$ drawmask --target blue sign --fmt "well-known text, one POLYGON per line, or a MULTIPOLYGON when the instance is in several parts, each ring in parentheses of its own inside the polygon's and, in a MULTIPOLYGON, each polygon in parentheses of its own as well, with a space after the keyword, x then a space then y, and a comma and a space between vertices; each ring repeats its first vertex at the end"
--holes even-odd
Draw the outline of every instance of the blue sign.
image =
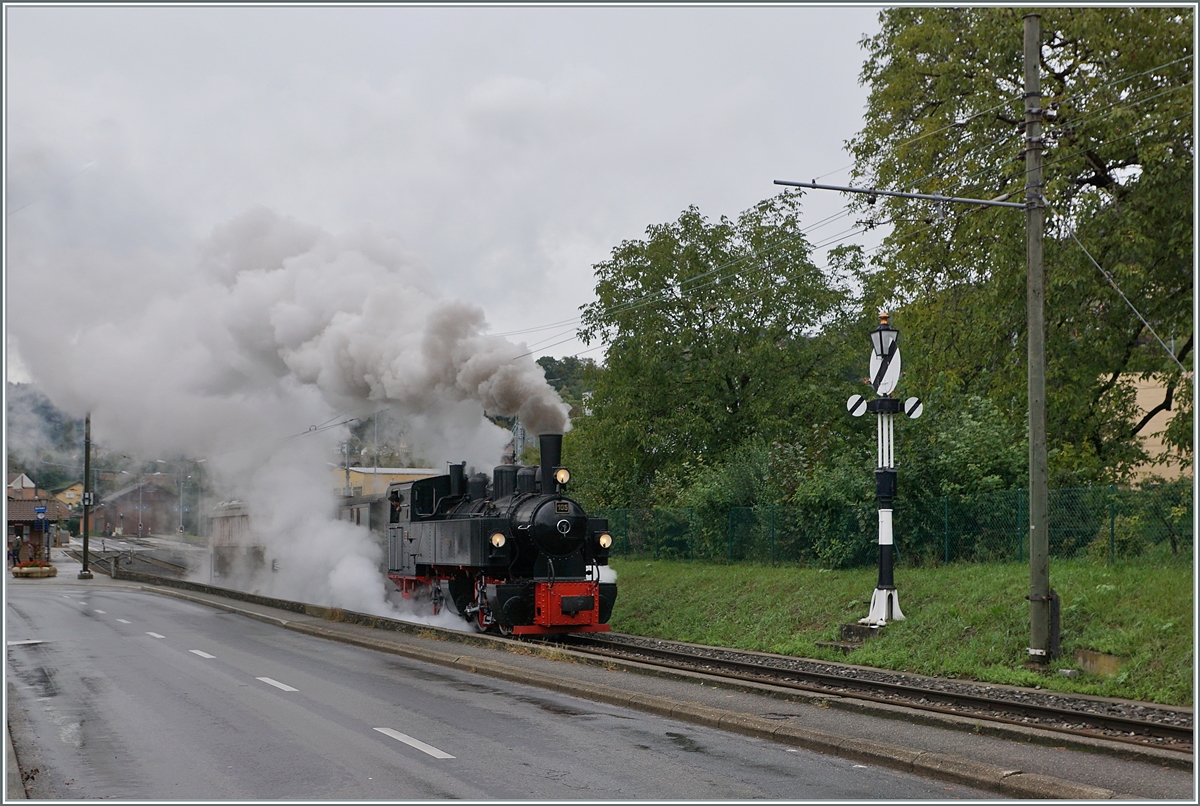
POLYGON ((43 506, 36 506, 34 510, 36 514, 37 513, 47 513, 47 507, 43 506))

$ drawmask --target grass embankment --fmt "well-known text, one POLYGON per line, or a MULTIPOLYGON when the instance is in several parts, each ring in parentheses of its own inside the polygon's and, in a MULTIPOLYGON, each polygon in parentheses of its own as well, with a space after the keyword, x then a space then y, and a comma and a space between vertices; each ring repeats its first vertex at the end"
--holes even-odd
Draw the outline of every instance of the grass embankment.
POLYGON ((1191 706, 1193 702, 1193 577, 1191 565, 1101 565, 1078 561, 1053 561, 1050 586, 1061 596, 1061 658, 1049 664, 1048 673, 1026 669, 1029 640, 1029 565, 954 565, 931 568, 897 568, 898 601, 907 620, 890 623, 883 633, 848 655, 814 642, 838 640, 839 625, 865 617, 878 574, 875 569, 823 570, 806 568, 613 559, 611 565, 618 574, 619 595, 611 623, 616 632, 793 655, 938 676, 1191 706), (1123 660, 1118 673, 1104 676, 1083 671, 1074 680, 1058 675, 1058 669, 1079 669, 1073 655, 1076 647, 1114 655, 1123 660))

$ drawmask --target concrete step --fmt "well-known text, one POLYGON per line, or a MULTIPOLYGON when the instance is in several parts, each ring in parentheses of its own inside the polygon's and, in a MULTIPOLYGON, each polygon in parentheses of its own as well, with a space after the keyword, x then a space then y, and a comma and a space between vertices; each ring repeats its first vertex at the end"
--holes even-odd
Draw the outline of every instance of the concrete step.
POLYGON ((879 634, 879 627, 866 625, 857 623, 842 623, 840 627, 839 633, 841 641, 846 642, 855 642, 862 643, 874 637, 879 634))

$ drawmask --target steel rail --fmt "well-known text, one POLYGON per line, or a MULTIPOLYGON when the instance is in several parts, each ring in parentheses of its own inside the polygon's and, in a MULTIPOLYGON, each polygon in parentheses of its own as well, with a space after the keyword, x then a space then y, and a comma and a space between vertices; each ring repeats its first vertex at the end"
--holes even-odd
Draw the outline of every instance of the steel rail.
MULTIPOLYGON (((145 556, 144 552, 133 552, 132 557, 135 561, 160 568, 164 570, 172 572, 181 578, 187 575, 190 571, 188 566, 183 565, 154 557, 145 556)), ((102 565, 101 570, 110 576, 113 560, 119 561, 122 556, 131 557, 130 551, 117 552, 89 552, 92 556, 91 562, 95 565, 102 565)), ((67 552, 76 559, 80 560, 81 552, 73 549, 67 552)))
MULTIPOLYGON (((779 668, 774 666, 708 657, 694 653, 632 645, 595 636, 575 636, 568 646, 575 650, 608 657, 650 656, 659 665, 750 682, 766 682, 788 688, 816 693, 837 693, 859 699, 961 716, 970 716, 987 720, 1097 738, 1097 729, 1165 739, 1176 743, 1165 748, 1192 754, 1193 729, 1111 715, 1096 714, 1065 708, 1022 703, 959 692, 947 692, 895 683, 864 680, 819 672, 779 668), (996 717, 994 713, 1016 714, 1038 719, 1050 718, 1062 722, 1095 726, 1093 730, 1063 727, 996 717), (929 704, 920 700, 969 707, 970 713, 929 704), (894 694, 905 701, 868 694, 872 689, 894 694), (728 671, 715 671, 698 667, 715 667, 728 671)), ((1115 737, 1104 735, 1104 739, 1145 746, 1146 742, 1124 736, 1115 737)))

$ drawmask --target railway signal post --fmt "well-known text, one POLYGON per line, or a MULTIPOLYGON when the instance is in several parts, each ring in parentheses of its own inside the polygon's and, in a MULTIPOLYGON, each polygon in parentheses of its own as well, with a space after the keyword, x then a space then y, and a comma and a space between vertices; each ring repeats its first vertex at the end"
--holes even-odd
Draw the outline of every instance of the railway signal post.
POLYGON ((880 325, 871 333, 872 348, 869 381, 879 397, 869 402, 859 395, 850 396, 846 407, 853 416, 862 416, 867 410, 877 414, 877 449, 878 465, 875 473, 878 514, 879 573, 877 585, 872 597, 868 616, 858 621, 875 628, 905 618, 899 606, 893 575, 894 545, 892 525, 893 501, 896 489, 893 416, 902 409, 912 419, 919 417, 923 410, 922 402, 914 397, 903 402, 890 396, 899 378, 901 364, 898 346, 898 330, 888 325, 888 313, 882 313, 880 325))

